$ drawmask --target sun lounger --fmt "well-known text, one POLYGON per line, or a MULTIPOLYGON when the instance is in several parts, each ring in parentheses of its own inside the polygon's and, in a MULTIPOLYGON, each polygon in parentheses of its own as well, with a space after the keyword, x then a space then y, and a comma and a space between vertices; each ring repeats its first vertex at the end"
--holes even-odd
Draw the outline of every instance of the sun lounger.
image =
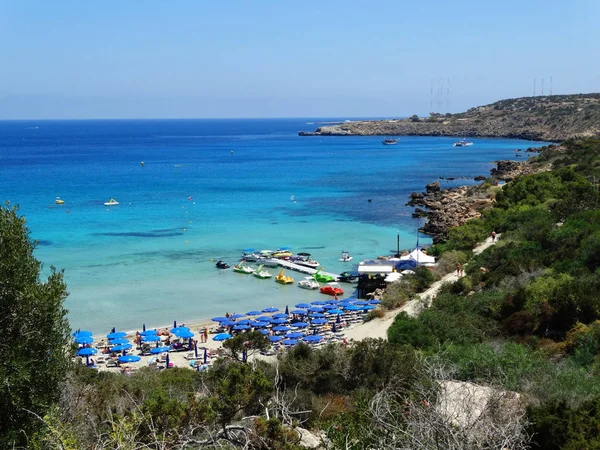
POLYGON ((191 352, 184 355, 184 359, 189 360, 193 360, 198 359, 195 356, 194 352, 191 352))
POLYGON ((114 367, 119 367, 118 361, 110 359, 106 362, 106 366, 107 368, 114 367))

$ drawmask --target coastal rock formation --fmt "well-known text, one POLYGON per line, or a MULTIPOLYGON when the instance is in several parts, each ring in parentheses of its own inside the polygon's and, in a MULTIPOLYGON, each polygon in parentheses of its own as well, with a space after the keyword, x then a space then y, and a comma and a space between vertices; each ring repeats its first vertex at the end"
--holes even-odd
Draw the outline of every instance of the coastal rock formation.
POLYGON ((531 97, 504 100, 488 105, 472 108, 463 113, 450 115, 436 114, 429 118, 416 120, 412 119, 345 122, 321 127, 312 132, 300 132, 299 136, 358 135, 399 136, 406 135, 490 137, 517 138, 533 140, 558 141, 578 137, 586 137, 600 134, 600 93, 588 94, 562 95, 531 97))

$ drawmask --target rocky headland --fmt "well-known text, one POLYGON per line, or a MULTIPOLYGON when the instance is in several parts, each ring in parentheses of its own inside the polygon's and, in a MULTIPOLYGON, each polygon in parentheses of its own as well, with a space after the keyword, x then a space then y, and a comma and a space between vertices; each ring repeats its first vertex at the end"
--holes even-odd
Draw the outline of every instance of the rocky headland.
POLYGON ((526 97, 499 101, 488 105, 472 108, 463 113, 442 115, 432 113, 429 118, 419 118, 415 116, 406 119, 347 122, 319 127, 314 132, 300 132, 299 136, 345 136, 358 135, 401 136, 406 135, 429 136, 452 136, 518 138, 532 140, 558 142, 566 139, 587 137, 600 134, 600 93, 526 97))
MULTIPOLYGON (((492 207, 494 202, 494 188, 501 182, 507 182, 520 175, 542 172, 551 169, 551 164, 547 163, 543 164, 533 161, 517 161, 507 160, 495 161, 496 167, 491 170, 491 175, 488 179, 482 176, 476 178, 486 180, 478 185, 442 189, 438 180, 427 185, 424 193, 415 192, 411 193, 407 205, 416 207, 412 217, 426 217, 426 222, 420 231, 432 236, 434 243, 442 242, 447 239, 450 228, 459 226, 471 219, 480 217, 484 211, 492 207)), ((550 145, 540 149, 547 154, 559 155, 564 149, 560 146, 550 145)), ((533 148, 526 151, 534 151, 533 148)))

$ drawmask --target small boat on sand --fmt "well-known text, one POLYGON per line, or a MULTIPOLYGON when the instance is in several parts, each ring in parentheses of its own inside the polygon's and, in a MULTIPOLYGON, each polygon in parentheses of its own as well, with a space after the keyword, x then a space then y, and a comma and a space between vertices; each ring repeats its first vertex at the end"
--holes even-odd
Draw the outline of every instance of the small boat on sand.
POLYGON ((113 198, 112 197, 109 201, 104 203, 105 206, 114 206, 119 205, 119 202, 117 201, 113 198))
POLYGON ((275 281, 281 284, 292 284, 294 283, 294 279, 292 277, 285 275, 285 273, 283 269, 282 269, 279 274, 275 277, 275 281))

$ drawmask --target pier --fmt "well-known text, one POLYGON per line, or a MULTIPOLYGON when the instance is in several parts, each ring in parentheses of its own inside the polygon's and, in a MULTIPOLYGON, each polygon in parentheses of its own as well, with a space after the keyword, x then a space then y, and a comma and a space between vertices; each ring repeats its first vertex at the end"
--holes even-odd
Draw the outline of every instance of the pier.
MULTIPOLYGON (((272 263, 277 263, 278 266, 291 270, 299 272, 310 275, 314 275, 319 269, 314 269, 309 267, 300 265, 286 260, 276 259, 270 259, 269 262, 272 263)), ((337 274, 321 271, 322 274, 332 276, 337 282, 339 275, 337 274)))

